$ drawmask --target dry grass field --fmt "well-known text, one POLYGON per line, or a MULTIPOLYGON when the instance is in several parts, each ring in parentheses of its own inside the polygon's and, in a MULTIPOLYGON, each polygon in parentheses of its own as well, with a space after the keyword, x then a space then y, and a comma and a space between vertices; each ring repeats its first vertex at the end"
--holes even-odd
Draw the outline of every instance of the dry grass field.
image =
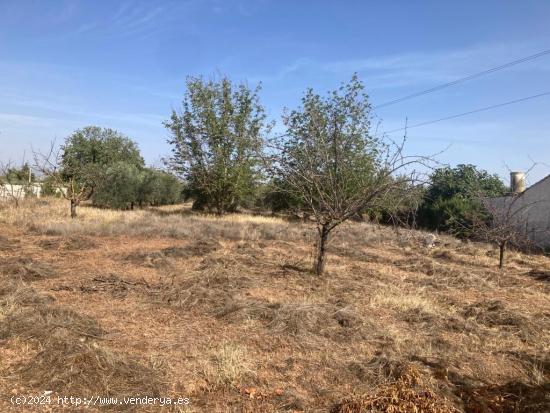
POLYGON ((234 215, 221 218, 193 214, 183 206, 122 212, 80 207, 77 220, 67 219, 68 206, 60 200, 27 200, 20 208, 0 207, 0 412, 47 411, 294 412, 358 413, 363 412, 466 412, 473 413, 550 412, 550 258, 510 252, 506 270, 498 272, 496 252, 491 246, 466 243, 444 236, 435 248, 422 247, 420 232, 399 231, 362 223, 344 224, 330 243, 326 276, 317 277, 310 272, 313 232, 311 225, 274 218, 234 215), (12 395, 38 395, 52 390, 52 397, 143 396, 188 397, 190 404, 166 407, 133 406, 61 408, 57 405, 17 407, 10 402, 12 395))

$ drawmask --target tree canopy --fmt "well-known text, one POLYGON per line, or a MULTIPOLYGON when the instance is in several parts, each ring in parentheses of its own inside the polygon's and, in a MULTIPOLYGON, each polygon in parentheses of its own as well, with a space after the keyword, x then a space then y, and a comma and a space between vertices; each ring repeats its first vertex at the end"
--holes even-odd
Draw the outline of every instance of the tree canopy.
POLYGON ((282 183, 280 190, 297 200, 298 209, 314 217, 319 235, 314 269, 317 274, 323 273, 326 243, 332 230, 343 222, 368 210, 384 204, 387 197, 395 192, 410 187, 404 184, 415 176, 395 175, 399 170, 408 165, 412 165, 417 159, 402 157, 402 146, 394 145, 371 132, 371 108, 362 83, 355 75, 349 83, 323 97, 308 89, 303 97, 301 107, 291 111, 284 117, 286 132, 283 136, 277 137, 272 142, 276 152, 272 160, 273 181, 282 183))
POLYGON ((262 147, 262 135, 267 128, 264 110, 259 101, 258 93, 260 88, 251 89, 245 84, 234 85, 227 77, 218 80, 205 80, 201 77, 189 77, 181 114, 173 111, 171 119, 165 123, 171 134, 169 142, 172 146, 172 156, 169 162, 170 166, 185 178, 189 194, 195 199, 194 208, 204 208, 221 214, 234 210, 249 196, 254 193, 259 174, 259 166, 258 155, 262 147))
MULTIPOLYGON (((71 202, 71 217, 76 218, 76 208, 81 202, 91 198, 95 190, 103 184, 109 173, 115 173, 109 170, 113 165, 123 164, 136 169, 143 168, 144 162, 137 146, 132 140, 115 130, 93 126, 89 126, 77 130, 67 137, 60 150, 56 151, 53 143, 48 154, 35 153, 35 165, 47 180, 50 191, 59 193, 71 202)), ((124 168, 119 165, 119 172, 124 168)))
POLYGON ((182 184, 176 177, 166 172, 150 168, 144 168, 140 169, 133 165, 122 162, 118 162, 106 169, 104 177, 94 192, 92 199, 94 204, 100 206, 118 209, 133 209, 134 205, 144 206, 151 205, 157 206, 176 203, 181 199, 182 189, 182 184))
POLYGON ((487 171, 481 170, 472 165, 460 164, 453 168, 448 166, 436 169, 430 177, 430 182, 425 195, 423 204, 420 209, 418 220, 421 225, 430 229, 455 232, 459 235, 464 234, 464 230, 471 226, 471 220, 472 214, 483 214, 482 206, 479 202, 480 197, 494 197, 503 195, 509 190, 497 175, 491 175, 487 171))
POLYGON ((62 158, 62 166, 69 171, 76 170, 86 165, 94 164, 100 166, 106 166, 121 162, 139 167, 144 167, 144 161, 140 153, 139 149, 134 141, 117 131, 109 128, 103 128, 95 126, 87 126, 72 133, 66 140, 62 148, 63 153, 62 158))

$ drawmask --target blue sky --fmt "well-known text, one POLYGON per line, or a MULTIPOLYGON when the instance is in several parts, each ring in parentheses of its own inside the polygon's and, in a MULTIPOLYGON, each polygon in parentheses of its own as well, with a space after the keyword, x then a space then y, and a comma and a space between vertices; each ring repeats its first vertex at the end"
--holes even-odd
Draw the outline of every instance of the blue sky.
MULTIPOLYGON (((74 129, 91 124, 116 128, 137 141, 148 163, 160 165, 160 158, 170 154, 162 121, 168 118, 172 108, 179 108, 187 75, 224 73, 238 81, 263 82, 262 98, 270 116, 278 121, 283 107, 295 107, 306 86, 322 92, 333 89, 357 71, 375 105, 550 48, 550 1, 365 1, 279 0, 97 1, 56 0, 52 1, 0 0, 0 160, 21 161, 24 151, 28 159, 31 147, 45 149, 53 138, 61 141, 74 129)), ((408 152, 425 154, 437 152, 451 145, 438 159, 451 164, 472 163, 507 178, 507 169, 526 169, 532 160, 550 164, 550 95, 522 103, 410 130, 408 134, 408 152)), ((382 131, 403 127, 406 118, 414 124, 511 100, 550 91, 550 55, 450 88, 375 111, 382 131)), ((550 173, 550 166, 539 165, 530 176, 531 183, 550 173)))

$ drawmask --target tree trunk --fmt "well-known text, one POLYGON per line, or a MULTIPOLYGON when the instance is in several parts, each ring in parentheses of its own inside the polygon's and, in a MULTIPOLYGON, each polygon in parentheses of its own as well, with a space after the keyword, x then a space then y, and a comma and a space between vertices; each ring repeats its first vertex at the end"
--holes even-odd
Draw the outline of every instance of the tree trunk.
POLYGON ((501 242, 499 246, 499 250, 500 254, 499 255, 499 267, 501 270, 504 266, 504 259, 506 247, 506 242, 501 242))
POLYGON ((77 202, 75 200, 71 199, 70 209, 71 211, 71 218, 73 218, 73 219, 77 217, 76 206, 77 208, 77 202))
POLYGON ((328 241, 329 231, 328 226, 324 225, 318 230, 319 234, 319 237, 317 245, 317 249, 316 258, 314 265, 314 271, 316 275, 322 275, 324 271, 325 267, 326 243, 328 241))

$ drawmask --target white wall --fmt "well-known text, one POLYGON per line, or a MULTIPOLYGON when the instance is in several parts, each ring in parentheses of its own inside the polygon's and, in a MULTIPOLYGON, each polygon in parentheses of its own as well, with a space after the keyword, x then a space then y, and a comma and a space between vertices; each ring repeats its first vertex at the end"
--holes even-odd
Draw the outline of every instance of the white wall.
MULTIPOLYGON (((540 246, 550 248, 550 176, 529 187, 514 203, 512 211, 520 211, 518 214, 522 223, 522 230, 525 230, 531 241, 540 246)), ((500 207, 509 206, 512 199, 511 197, 503 197, 499 198, 495 198, 491 200, 492 205, 500 207)))
POLYGON ((26 196, 27 192, 31 192, 34 196, 39 197, 41 196, 42 189, 40 184, 25 185, 5 184, 0 184, 0 200, 9 200, 14 198, 22 199, 26 196))

